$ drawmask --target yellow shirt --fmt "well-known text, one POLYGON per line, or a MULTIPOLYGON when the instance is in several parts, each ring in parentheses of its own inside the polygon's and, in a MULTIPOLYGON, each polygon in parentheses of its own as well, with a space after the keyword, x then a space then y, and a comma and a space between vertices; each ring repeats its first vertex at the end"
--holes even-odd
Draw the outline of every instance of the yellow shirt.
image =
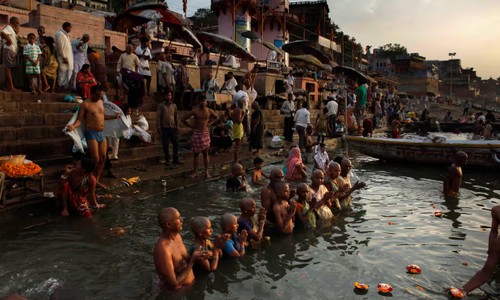
POLYGON ((119 72, 123 68, 136 72, 137 71, 137 67, 140 65, 140 61, 138 57, 133 53, 130 54, 124 53, 120 55, 117 65, 117 72, 119 72))

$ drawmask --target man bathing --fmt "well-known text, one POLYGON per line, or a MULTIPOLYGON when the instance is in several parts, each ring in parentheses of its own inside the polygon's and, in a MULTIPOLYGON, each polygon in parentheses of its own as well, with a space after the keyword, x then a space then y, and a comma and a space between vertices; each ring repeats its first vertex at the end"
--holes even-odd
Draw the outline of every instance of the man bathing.
POLYGON ((198 107, 193 108, 190 113, 186 114, 182 121, 186 126, 193 129, 192 138, 193 164, 193 173, 190 177, 194 178, 198 177, 198 158, 200 153, 202 153, 204 162, 205 174, 205 179, 211 178, 208 172, 208 151, 210 147, 210 133, 209 128, 218 118, 217 114, 211 109, 207 108, 207 104, 206 97, 202 95, 198 99, 198 107), (186 121, 191 118, 192 116, 194 120, 194 125, 193 125, 186 121))
POLYGON ((457 197, 461 184, 462 177, 463 175, 462 170, 462 166, 466 164, 468 160, 468 155, 462 151, 457 151, 455 158, 455 162, 449 167, 448 174, 443 184, 443 192, 446 197, 457 197))
POLYGON ((158 214, 158 223, 162 230, 162 232, 155 246, 154 253, 154 261, 156 270, 160 280, 160 287, 170 289, 178 289, 183 287, 190 286, 194 283, 195 278, 192 269, 196 260, 202 260, 208 257, 208 253, 196 248, 189 259, 187 250, 180 235, 183 222, 179 213, 175 208, 169 207, 161 210, 158 214))
POLYGON ((87 143, 91 158, 95 165, 95 169, 94 171, 97 181, 99 181, 103 170, 106 158, 107 145, 105 137, 103 132, 105 120, 120 118, 120 114, 116 113, 115 115, 109 116, 104 114, 104 109, 102 97, 104 92, 101 86, 94 86, 91 90, 91 97, 80 105, 80 107, 77 119, 73 124, 67 126, 67 131, 72 131, 79 127, 84 121, 85 123, 84 135, 87 143))

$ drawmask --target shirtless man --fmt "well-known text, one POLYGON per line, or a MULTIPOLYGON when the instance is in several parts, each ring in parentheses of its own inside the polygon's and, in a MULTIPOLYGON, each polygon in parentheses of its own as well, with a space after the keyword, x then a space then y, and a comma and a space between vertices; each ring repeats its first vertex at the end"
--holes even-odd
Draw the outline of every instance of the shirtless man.
POLYGON ((208 155, 208 151, 210 147, 210 133, 209 129, 211 126, 218 118, 217 114, 211 109, 207 108, 207 101, 205 96, 201 95, 198 99, 198 107, 193 108, 181 121, 188 127, 193 129, 191 145, 192 143, 193 159, 193 173, 190 178, 194 178, 198 177, 198 158, 200 153, 202 153, 204 162, 205 172, 205 179, 211 178, 208 172, 208 166, 209 160, 208 155), (194 125, 191 124, 186 121, 192 117, 194 118, 194 125))
POLYGON ((287 234, 292 233, 294 227, 293 218, 295 214, 296 210, 296 203, 292 201, 289 205, 288 201, 290 194, 290 189, 288 184, 284 182, 279 182, 276 187, 276 201, 273 205, 272 209, 276 223, 278 231, 283 234, 287 234))
POLYGON ((233 138, 235 143, 234 150, 234 162, 235 164, 238 160, 238 156, 240 147, 240 143, 243 138, 244 132, 244 127, 242 121, 243 123, 244 113, 243 104, 241 103, 237 103, 232 113, 233 129, 233 138))
POLYGON ((482 269, 473 276, 463 287, 464 292, 468 293, 479 287, 490 279, 493 274, 496 270, 497 266, 500 262, 500 237, 498 234, 498 227, 500 224, 500 205, 498 205, 493 207, 491 212, 492 220, 491 230, 489 235, 488 248, 488 255, 485 263, 482 269))
POLYGON ((194 283, 195 278, 192 269, 196 260, 201 260, 206 258, 207 254, 198 249, 194 251, 189 259, 187 250, 180 235, 183 222, 178 211, 175 208, 169 207, 161 210, 158 214, 158 222, 162 232, 155 246, 154 253, 154 261, 156 270, 160 280, 160 287, 170 289, 178 289, 183 287, 190 286, 194 283))
POLYGON ((457 151, 455 158, 455 162, 449 167, 448 174, 443 184, 443 192, 446 197, 457 197, 461 184, 461 180, 463 175, 462 170, 462 166, 466 164, 468 160, 468 155, 462 151, 457 151))
POLYGON ((265 187, 261 191, 261 205, 269 214, 272 210, 273 205, 276 200, 276 195, 275 193, 276 185, 280 182, 284 181, 284 174, 282 170, 278 168, 272 168, 270 175, 270 183, 265 187))
POLYGON ((401 138, 400 133, 400 129, 402 126, 402 125, 399 119, 399 116, 397 116, 392 120, 391 125, 391 137, 395 139, 397 139, 401 138))
MULTIPOLYGON (((72 131, 79 127, 84 120, 85 126, 84 134, 88 147, 91 158, 95 165, 95 176, 98 182, 99 182, 104 166, 106 158, 107 145, 105 137, 103 132, 105 120, 116 119, 120 118, 120 114, 116 113, 115 115, 109 116, 104 114, 104 109, 102 97, 104 92, 102 86, 95 86, 91 88, 91 97, 82 103, 80 107, 77 119, 73 124, 67 126, 67 131, 72 131)), ((104 187, 101 183, 100 185, 104 187)))

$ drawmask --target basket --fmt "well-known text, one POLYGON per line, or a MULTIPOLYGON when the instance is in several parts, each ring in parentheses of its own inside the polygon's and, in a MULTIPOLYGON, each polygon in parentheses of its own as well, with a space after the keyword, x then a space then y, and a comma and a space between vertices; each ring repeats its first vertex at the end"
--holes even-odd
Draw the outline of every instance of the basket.
POLYGON ((0 159, 0 165, 7 162, 16 165, 23 164, 25 159, 26 155, 10 155, 8 156, 1 156, 0 159))

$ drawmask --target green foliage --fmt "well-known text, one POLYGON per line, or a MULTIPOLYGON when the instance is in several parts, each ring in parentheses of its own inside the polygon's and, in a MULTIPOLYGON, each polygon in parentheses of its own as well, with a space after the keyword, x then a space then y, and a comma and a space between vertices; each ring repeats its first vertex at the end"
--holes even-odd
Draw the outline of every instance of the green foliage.
POLYGON ((390 43, 385 45, 381 47, 382 49, 380 56, 386 58, 390 58, 392 62, 393 61, 395 60, 396 56, 401 55, 408 55, 408 53, 407 48, 399 44, 394 44, 390 43))
POLYGON ((196 29, 200 29, 212 26, 217 26, 218 22, 218 20, 217 16, 213 13, 211 9, 207 8, 199 8, 191 18, 190 18, 193 22, 193 27, 196 29))

